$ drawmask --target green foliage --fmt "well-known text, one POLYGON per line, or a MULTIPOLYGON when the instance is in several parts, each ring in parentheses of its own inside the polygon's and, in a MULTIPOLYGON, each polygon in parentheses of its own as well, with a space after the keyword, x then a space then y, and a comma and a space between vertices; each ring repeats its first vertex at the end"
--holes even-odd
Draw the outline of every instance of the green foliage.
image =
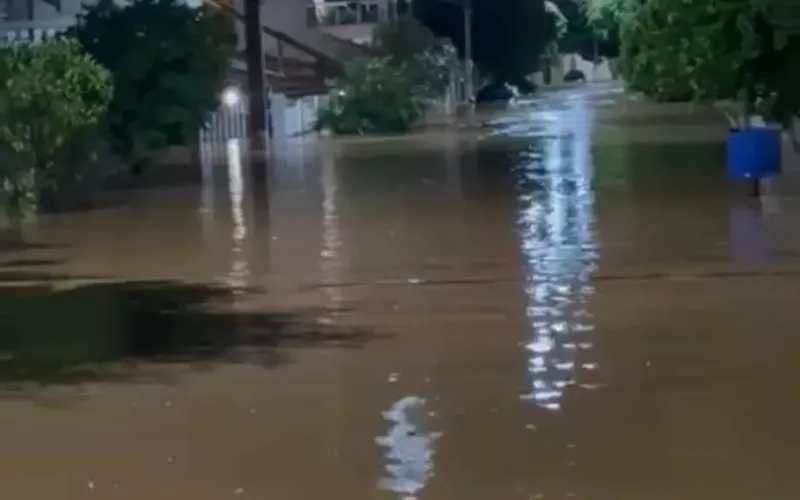
POLYGON ((114 95, 109 109, 108 126, 114 150, 138 162, 151 150, 168 145, 189 143, 206 120, 208 114, 218 106, 219 94, 224 85, 236 44, 234 21, 227 15, 209 7, 191 8, 179 0, 138 0, 121 7, 112 0, 102 0, 84 9, 73 32, 87 52, 111 71, 114 81, 114 95))
POLYGON ((0 50, 0 151, 0 198, 4 198, 7 207, 17 209, 35 207, 42 197, 80 181, 92 159, 98 125, 105 114, 112 95, 112 82, 109 72, 81 50, 80 45, 74 40, 62 38, 44 41, 40 43, 15 45, 0 50))
POLYGON ((334 134, 356 134, 399 133, 407 131, 423 114, 426 108, 426 96, 416 93, 412 72, 403 64, 391 63, 388 58, 375 58, 365 65, 353 68, 338 82, 337 89, 331 96, 325 108, 320 111, 318 118, 318 127, 330 129, 334 134))
POLYGON ((608 59, 615 59, 619 57, 621 46, 620 30, 627 17, 634 13, 639 4, 639 0, 587 0, 585 8, 588 25, 598 40, 599 54, 608 59))
POLYGON ((545 0, 545 9, 549 17, 549 22, 553 25, 550 29, 555 35, 555 39, 559 40, 567 34, 569 25, 569 20, 562 11, 557 2, 554 2, 549 0, 545 0))
POLYGON ((410 78, 417 94, 433 98, 442 96, 450 84, 451 63, 455 60, 454 48, 436 38, 430 30, 411 16, 405 16, 395 21, 378 24, 373 32, 373 47, 378 55, 387 59, 388 64, 405 68, 410 74, 410 78))
POLYGON ((334 134, 353 134, 398 133, 406 131, 423 116, 431 101, 442 96, 450 85, 450 64, 455 58, 454 49, 436 39, 426 27, 411 17, 405 17, 396 21, 378 25, 373 35, 375 55, 368 63, 349 68, 345 77, 338 82, 337 91, 331 95, 327 105, 318 115, 318 127, 330 129, 334 134))
POLYGON ((542 65, 548 64, 552 66, 555 63, 560 60, 559 55, 561 51, 561 46, 568 31, 568 20, 561 10, 557 3, 550 0, 545 0, 545 10, 547 14, 546 22, 547 24, 547 32, 552 34, 546 45, 542 54, 542 65))
MULTIPOLYGON (((473 59, 483 73, 499 83, 511 81, 534 72, 538 69, 541 57, 548 43, 556 38, 552 17, 546 12, 544 0, 472 0, 472 33, 473 59)), ((413 5, 415 17, 421 21, 437 36, 451 39, 456 47, 461 58, 465 57, 465 37, 463 9, 460 5, 439 0, 414 0, 413 5)))
POLYGON ((621 37, 622 41, 621 62, 622 75, 631 88, 659 101, 696 100, 742 100, 744 93, 753 93, 756 83, 751 69, 753 61, 759 56, 765 41, 756 29, 756 21, 761 11, 757 0, 705 0, 701 2, 690 2, 683 0, 649 0, 635 7, 633 14, 622 17, 621 37))

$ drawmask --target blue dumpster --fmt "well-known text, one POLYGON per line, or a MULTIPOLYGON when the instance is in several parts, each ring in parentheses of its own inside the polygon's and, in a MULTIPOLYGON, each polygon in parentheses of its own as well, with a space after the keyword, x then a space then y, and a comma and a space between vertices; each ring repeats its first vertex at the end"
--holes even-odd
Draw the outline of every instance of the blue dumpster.
POLYGON ((727 173, 729 178, 736 180, 758 180, 779 173, 781 162, 781 131, 777 128, 747 128, 730 130, 727 140, 727 173))

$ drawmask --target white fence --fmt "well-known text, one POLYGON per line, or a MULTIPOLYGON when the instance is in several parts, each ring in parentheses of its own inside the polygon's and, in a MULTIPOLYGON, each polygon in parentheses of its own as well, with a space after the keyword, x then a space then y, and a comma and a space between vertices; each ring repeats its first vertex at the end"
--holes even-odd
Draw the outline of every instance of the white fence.
POLYGON ((59 19, 44 21, 8 21, 0 23, 0 47, 10 45, 16 43, 27 43, 36 42, 57 36, 61 33, 65 31, 75 23, 76 19, 74 16, 66 16, 59 19))
POLYGON ((307 7, 307 22, 309 27, 324 26, 332 27, 362 24, 375 24, 383 20, 393 19, 411 12, 411 0, 362 0, 358 1, 337 1, 311 2, 307 7))
MULTIPOLYGON (((291 137, 311 132, 314 127, 318 111, 326 103, 327 96, 308 96, 297 99, 289 99, 281 94, 271 94, 269 98, 270 102, 270 111, 267 118, 272 132, 270 141, 279 142, 291 137)), ((223 142, 233 139, 243 139, 247 137, 247 124, 249 111, 247 99, 243 97, 238 102, 231 104, 222 104, 212 115, 206 127, 200 131, 200 143, 223 142)))

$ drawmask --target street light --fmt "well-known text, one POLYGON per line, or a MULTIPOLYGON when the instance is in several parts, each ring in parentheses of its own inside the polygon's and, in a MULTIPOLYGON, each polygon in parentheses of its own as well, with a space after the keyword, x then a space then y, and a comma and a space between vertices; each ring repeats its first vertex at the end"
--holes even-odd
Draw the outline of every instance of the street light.
POLYGON ((247 66, 247 92, 249 108, 248 119, 248 134, 252 150, 265 148, 267 126, 267 120, 266 116, 267 104, 264 77, 264 54, 262 46, 261 0, 244 0, 244 12, 245 46, 247 66))
POLYGON ((467 102, 470 102, 474 96, 473 84, 474 80, 473 73, 474 73, 472 49, 472 9, 471 0, 464 0, 463 4, 465 43, 465 76, 466 80, 465 91, 467 102))
POLYGON ((224 105, 231 108, 237 106, 241 101, 242 97, 241 93, 237 87, 232 86, 225 89, 222 94, 221 99, 224 105))

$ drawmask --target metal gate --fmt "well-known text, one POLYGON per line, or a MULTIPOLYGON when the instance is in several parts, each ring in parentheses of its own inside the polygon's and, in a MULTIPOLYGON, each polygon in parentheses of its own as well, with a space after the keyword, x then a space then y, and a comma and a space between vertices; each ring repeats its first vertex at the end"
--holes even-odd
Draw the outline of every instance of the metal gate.
POLYGON ((224 102, 212 113, 210 118, 205 127, 200 130, 199 135, 200 144, 209 143, 223 143, 228 140, 233 139, 247 139, 248 105, 246 97, 242 96, 235 102, 224 102))

